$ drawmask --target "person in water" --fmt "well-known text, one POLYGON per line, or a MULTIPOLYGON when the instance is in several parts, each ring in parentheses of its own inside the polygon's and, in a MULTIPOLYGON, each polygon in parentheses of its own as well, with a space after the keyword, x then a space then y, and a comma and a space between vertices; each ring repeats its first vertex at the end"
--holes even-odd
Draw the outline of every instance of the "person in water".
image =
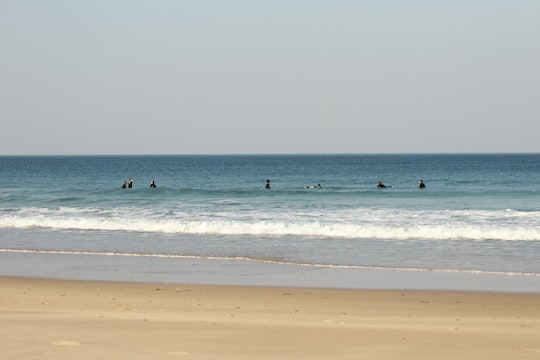
POLYGON ((127 182, 128 181, 124 180, 123 180, 121 189, 122 188, 127 188, 127 182))
POLYGON ((419 182, 419 186, 417 187, 421 188, 425 188, 425 185, 422 179, 419 179, 418 184, 419 182))
POLYGON ((155 180, 151 180, 150 187, 151 188, 156 188, 155 180))
POLYGON ((132 188, 133 186, 134 179, 132 178, 131 177, 128 184, 128 188, 132 188))
POLYGON ((268 189, 272 188, 271 187, 270 184, 270 180, 266 180, 265 188, 268 189))
POLYGON ((387 188, 386 187, 382 182, 380 179, 377 184, 377 188, 379 189, 383 188, 387 188))

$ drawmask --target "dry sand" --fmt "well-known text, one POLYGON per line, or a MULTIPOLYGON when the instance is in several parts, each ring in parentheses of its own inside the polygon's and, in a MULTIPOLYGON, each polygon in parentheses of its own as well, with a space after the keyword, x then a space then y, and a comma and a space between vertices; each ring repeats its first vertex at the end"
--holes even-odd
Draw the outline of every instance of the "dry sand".
POLYGON ((540 359, 540 294, 517 294, 454 292, 341 290, 294 288, 208 286, 45 280, 13 278, 0 278, 0 358, 7 359, 248 359, 540 359))

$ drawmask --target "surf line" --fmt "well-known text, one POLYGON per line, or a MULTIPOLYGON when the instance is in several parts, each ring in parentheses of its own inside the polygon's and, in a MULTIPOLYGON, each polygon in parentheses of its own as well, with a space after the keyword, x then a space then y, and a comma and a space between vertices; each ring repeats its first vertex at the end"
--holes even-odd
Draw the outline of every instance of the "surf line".
POLYGON ((325 264, 309 263, 299 263, 290 261, 266 259, 242 256, 215 256, 157 253, 153 254, 137 253, 115 252, 74 251, 70 250, 48 250, 26 249, 13 249, 7 248, 5 249, 0 249, 0 253, 23 253, 65 255, 104 256, 133 257, 163 258, 172 259, 184 259, 201 260, 224 261, 249 262, 291 266, 318 268, 348 269, 369 270, 405 271, 426 272, 455 273, 484 274, 489 275, 526 276, 540 277, 540 273, 526 272, 515 272, 493 271, 476 270, 442 269, 382 266, 325 264))

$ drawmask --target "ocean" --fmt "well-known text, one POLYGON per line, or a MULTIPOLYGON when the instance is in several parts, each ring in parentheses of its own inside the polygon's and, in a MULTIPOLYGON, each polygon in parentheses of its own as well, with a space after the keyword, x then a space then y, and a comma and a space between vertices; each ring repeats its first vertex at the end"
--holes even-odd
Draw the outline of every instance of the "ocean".
POLYGON ((0 275, 60 278, 188 283, 366 288, 417 288, 540 292, 540 154, 387 154, 383 155, 303 155, 95 156, 0 156, 0 275), (122 182, 134 178, 133 188, 122 188, 122 182), (386 184, 385 189, 376 187, 379 180, 386 184), (419 178, 427 185, 422 189, 418 187, 419 178), (157 188, 148 186, 153 179, 157 188), (269 179, 271 188, 264 188, 269 179))

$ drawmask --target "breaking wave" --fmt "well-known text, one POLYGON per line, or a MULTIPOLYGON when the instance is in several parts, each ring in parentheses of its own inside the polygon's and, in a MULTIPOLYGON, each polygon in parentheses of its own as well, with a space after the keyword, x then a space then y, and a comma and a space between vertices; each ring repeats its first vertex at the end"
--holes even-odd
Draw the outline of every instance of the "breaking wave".
POLYGON ((23 229, 40 228, 64 230, 91 230, 178 234, 282 236, 296 236, 341 238, 401 239, 458 240, 505 240, 540 241, 540 212, 521 212, 512 210, 500 211, 453 211, 417 212, 410 210, 384 209, 367 209, 312 214, 304 213, 252 213, 240 215, 236 212, 222 213, 178 213, 167 211, 157 213, 150 211, 132 211, 128 209, 83 209, 61 208, 52 209, 38 208, 27 208, 23 210, 4 211, 0 216, 0 228, 14 228, 23 229))

